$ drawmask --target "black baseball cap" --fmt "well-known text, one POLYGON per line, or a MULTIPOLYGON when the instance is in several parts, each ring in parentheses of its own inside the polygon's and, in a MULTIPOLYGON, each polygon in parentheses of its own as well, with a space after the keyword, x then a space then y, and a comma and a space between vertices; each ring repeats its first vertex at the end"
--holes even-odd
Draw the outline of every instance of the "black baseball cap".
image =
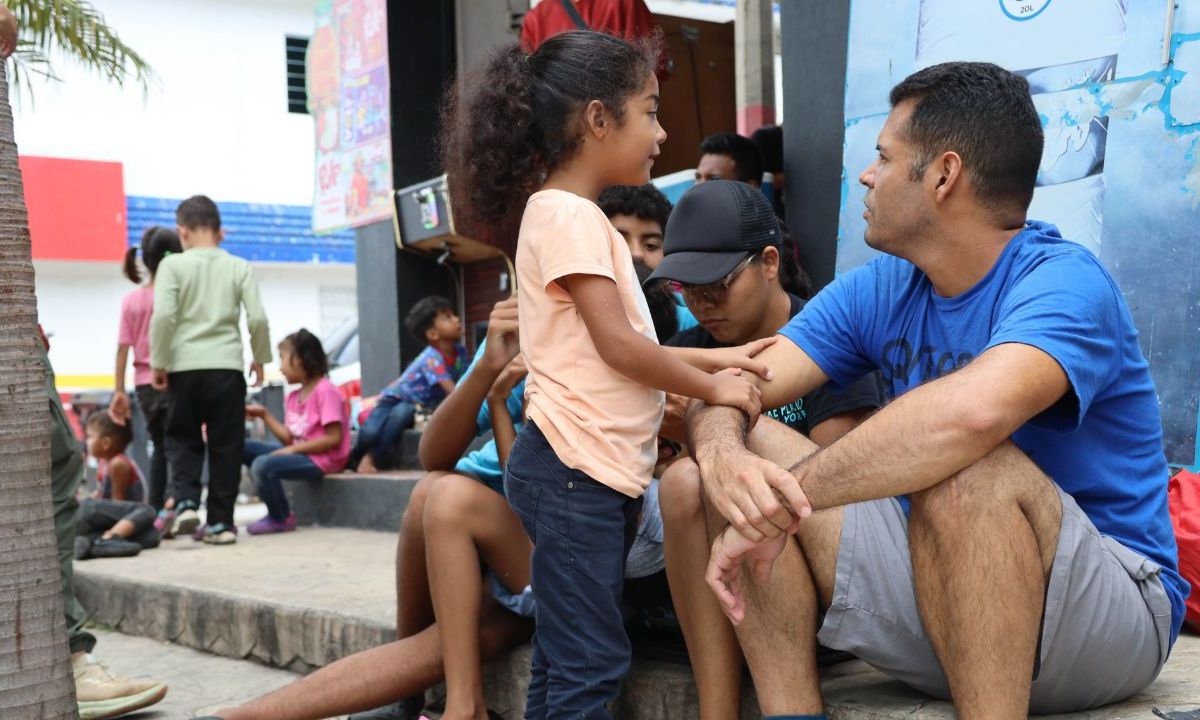
POLYGON ((668 279, 691 285, 701 285, 716 282, 730 273, 751 254, 769 246, 779 246, 782 241, 782 233, 770 202, 762 192, 743 182, 720 180, 713 180, 699 184, 688 190, 674 207, 665 229, 664 258, 648 280, 668 279))

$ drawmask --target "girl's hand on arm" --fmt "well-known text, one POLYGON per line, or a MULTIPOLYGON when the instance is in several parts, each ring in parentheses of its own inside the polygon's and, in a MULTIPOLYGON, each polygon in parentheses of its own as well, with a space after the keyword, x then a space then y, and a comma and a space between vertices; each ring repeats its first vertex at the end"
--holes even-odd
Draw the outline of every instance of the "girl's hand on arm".
POLYGON ((748 429, 752 429, 756 423, 761 412, 761 391, 756 382, 742 374, 742 370, 732 368, 713 375, 713 388, 708 397, 699 398, 711 405, 721 405, 736 408, 742 411, 748 419, 748 429))

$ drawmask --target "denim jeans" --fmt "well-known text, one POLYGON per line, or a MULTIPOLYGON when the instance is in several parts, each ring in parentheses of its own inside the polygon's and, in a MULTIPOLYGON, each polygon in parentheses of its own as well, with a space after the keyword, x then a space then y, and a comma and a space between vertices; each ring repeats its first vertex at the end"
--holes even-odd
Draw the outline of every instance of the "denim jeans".
POLYGON ((281 445, 247 440, 243 455, 243 462, 249 468, 259 496, 267 506, 269 517, 282 523, 291 512, 282 484, 282 480, 321 480, 325 472, 319 468, 307 454, 270 455, 281 445))
POLYGON ((633 541, 642 501, 624 495, 561 463, 535 422, 528 421, 518 435, 506 472, 506 495, 534 544, 532 560, 532 587, 536 603, 532 671, 525 717, 530 720, 556 720, 562 718, 609 719, 606 703, 616 697, 631 660, 631 644, 624 628, 621 606, 625 560, 633 541))
POLYGON ((404 431, 413 426, 416 409, 413 404, 390 397, 382 396, 361 426, 347 467, 354 469, 365 455, 370 453, 379 469, 387 469, 396 446, 401 440, 404 431))

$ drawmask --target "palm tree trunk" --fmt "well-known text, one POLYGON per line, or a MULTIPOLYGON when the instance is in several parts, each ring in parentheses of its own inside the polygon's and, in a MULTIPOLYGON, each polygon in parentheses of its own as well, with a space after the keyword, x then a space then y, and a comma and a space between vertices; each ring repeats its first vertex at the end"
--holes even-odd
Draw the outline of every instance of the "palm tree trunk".
POLYGON ((7 64, 0 59, 0 718, 16 720, 77 717, 73 679, 68 652, 54 530, 51 488, 48 399, 46 395, 46 373, 38 351, 37 313, 29 232, 9 101, 7 64))

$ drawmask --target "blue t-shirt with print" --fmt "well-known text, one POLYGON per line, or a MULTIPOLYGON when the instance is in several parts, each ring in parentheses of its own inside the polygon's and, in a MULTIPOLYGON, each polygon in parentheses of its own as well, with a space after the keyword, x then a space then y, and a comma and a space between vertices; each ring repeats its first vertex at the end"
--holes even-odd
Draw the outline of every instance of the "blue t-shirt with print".
POLYGON ((1156 394, 1129 310, 1114 280, 1090 251, 1063 239, 1055 226, 1031 220, 1009 243, 989 273, 972 288, 954 297, 937 296, 927 276, 908 261, 885 255, 840 277, 811 301, 781 332, 810 356, 836 384, 844 385, 878 368, 893 397, 960 367, 990 348, 1010 342, 1034 346, 1054 358, 1067 374, 1072 389, 1056 404, 1021 427, 1011 439, 1079 505, 1099 531, 1157 563, 1173 609, 1172 643, 1182 622, 1188 585, 1178 574, 1177 550, 1167 505, 1168 474, 1156 394))
POLYGON ((428 345, 403 372, 400 377, 385 388, 381 394, 385 396, 431 409, 436 407, 448 395, 439 383, 445 379, 456 383, 464 374, 467 364, 467 351, 464 345, 456 345, 454 362, 449 365, 439 349, 432 345, 428 345))
MULTIPOLYGON (((474 476, 486 485, 504 495, 503 484, 504 471, 500 464, 495 440, 488 440, 482 447, 463 456, 454 467, 456 471, 474 476)), ((508 410, 518 430, 523 413, 525 380, 521 380, 513 389, 506 402, 508 410)), ((492 423, 488 403, 484 401, 476 417, 477 437, 481 436, 492 430, 492 423)), ((469 374, 481 360, 486 344, 486 339, 479 347, 463 377, 469 374)))

